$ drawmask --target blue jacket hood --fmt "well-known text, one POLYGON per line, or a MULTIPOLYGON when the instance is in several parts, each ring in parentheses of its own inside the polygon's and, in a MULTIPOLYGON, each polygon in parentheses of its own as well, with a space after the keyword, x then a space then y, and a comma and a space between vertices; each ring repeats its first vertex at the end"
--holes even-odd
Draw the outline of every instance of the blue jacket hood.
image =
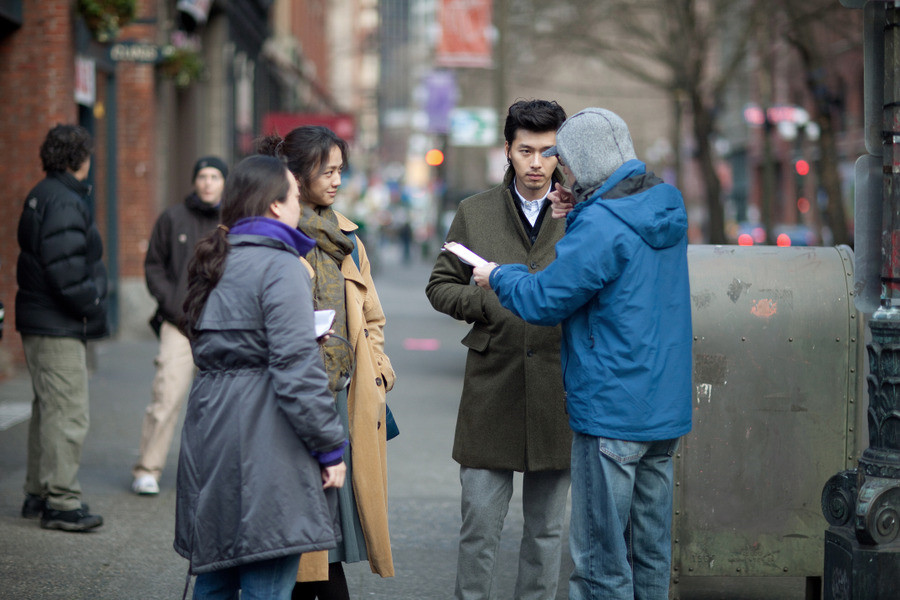
POLYGON ((567 223, 571 223, 581 211, 594 204, 598 203, 635 231, 648 245, 655 249, 669 248, 679 243, 686 233, 688 224, 682 195, 677 188, 663 182, 651 173, 647 173, 645 163, 633 158, 622 165, 598 188, 584 201, 578 204, 568 217, 567 223))

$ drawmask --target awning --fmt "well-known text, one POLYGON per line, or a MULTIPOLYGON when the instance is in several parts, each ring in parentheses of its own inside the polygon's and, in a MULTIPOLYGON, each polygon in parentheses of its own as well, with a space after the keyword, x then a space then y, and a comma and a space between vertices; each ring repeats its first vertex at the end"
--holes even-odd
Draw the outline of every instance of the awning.
POLYGON ((265 115, 262 120, 262 135, 269 135, 275 133, 283 136, 298 127, 308 125, 315 125, 327 127, 340 137, 348 142, 355 140, 355 120, 353 116, 348 114, 300 113, 271 112, 265 115))

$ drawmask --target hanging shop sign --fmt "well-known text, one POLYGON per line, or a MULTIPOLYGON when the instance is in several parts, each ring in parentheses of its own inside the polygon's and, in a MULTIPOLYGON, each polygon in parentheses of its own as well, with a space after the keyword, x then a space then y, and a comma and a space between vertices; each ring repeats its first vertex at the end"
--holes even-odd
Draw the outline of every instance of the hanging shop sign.
POLYGON ((75 77, 74 98, 76 103, 88 107, 93 106, 96 100, 96 65, 93 59, 82 56, 75 56, 75 77))
POLYGON ((157 44, 131 41, 124 41, 113 44, 109 46, 109 57, 112 62, 125 62, 148 63, 154 64, 161 61, 162 53, 160 48, 157 44))

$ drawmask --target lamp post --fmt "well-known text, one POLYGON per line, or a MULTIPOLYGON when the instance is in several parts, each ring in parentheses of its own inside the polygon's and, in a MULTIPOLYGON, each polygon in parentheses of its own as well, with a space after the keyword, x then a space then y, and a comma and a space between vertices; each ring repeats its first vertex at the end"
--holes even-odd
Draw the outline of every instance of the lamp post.
MULTIPOLYGON (((840 472, 829 479, 822 492, 822 509, 830 526, 825 533, 824 587, 826 600, 885 600, 897 598, 900 588, 900 104, 900 4, 893 2, 870 2, 860 5, 850 0, 842 0, 845 5, 865 8, 867 66, 879 63, 869 53, 883 54, 883 88, 866 88, 867 95, 883 92, 883 99, 870 109, 867 101, 867 119, 881 117, 881 148, 873 148, 867 138, 867 145, 873 154, 881 150, 883 178, 880 193, 883 209, 881 216, 881 304, 870 318, 871 343, 867 346, 870 372, 867 377, 869 446, 861 455, 856 469, 840 472), (880 115, 870 115, 880 109, 880 115)), ((857 203, 873 199, 858 198, 857 203)))

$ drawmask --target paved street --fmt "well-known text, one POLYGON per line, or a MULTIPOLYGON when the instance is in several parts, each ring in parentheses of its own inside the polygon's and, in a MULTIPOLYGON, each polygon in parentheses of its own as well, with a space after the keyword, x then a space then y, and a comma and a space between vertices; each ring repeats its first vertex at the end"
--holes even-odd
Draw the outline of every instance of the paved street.
MULTIPOLYGON (((138 497, 130 492, 130 468, 136 459, 142 412, 148 401, 156 342, 149 338, 141 340, 111 340, 92 345, 96 365, 91 380, 91 429, 85 447, 80 475, 86 503, 106 520, 104 526, 92 533, 74 534, 39 529, 38 522, 21 519, 27 423, 22 415, 17 423, 0 430, 0 599, 180 599, 185 584, 187 563, 172 551, 175 466, 178 448, 173 445, 158 497, 138 497)), ((419 262, 408 268, 384 267, 375 275, 379 293, 388 315, 387 348, 400 378, 388 398, 402 434, 389 443, 390 513, 396 577, 384 580, 370 573, 366 563, 347 566, 351 597, 381 599, 431 599, 452 597, 459 518, 458 465, 449 458, 465 354, 459 342, 467 327, 433 311, 423 293, 430 266, 419 262)), ((785 579, 760 585, 746 580, 714 580, 680 587, 688 600, 747 600, 803 598, 803 581, 785 579)), ((497 599, 512 598, 518 537, 522 534, 519 479, 502 541, 497 599)), ((0 383, 0 422, 15 423, 20 406, 31 399, 30 383, 23 377, 0 383)), ((559 599, 566 598, 566 580, 571 564, 566 551, 561 572, 559 599)), ((385 252, 385 264, 393 255, 385 252)), ((7 335, 16 335, 10 325, 7 335)))

